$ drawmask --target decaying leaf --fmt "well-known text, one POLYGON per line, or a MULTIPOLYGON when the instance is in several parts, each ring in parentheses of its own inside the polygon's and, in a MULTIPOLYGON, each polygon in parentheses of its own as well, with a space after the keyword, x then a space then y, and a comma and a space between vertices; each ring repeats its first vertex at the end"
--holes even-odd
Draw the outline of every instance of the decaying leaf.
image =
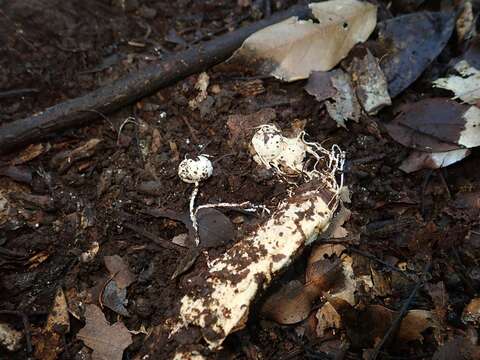
POLYGON ((77 333, 77 338, 83 341, 87 347, 93 349, 92 360, 121 360, 125 349, 132 343, 132 337, 128 330, 122 322, 117 322, 112 325, 109 324, 100 308, 95 305, 90 304, 86 305, 85 316, 86 325, 77 333))
POLYGON ((462 315, 462 320, 464 323, 468 323, 479 324, 480 322, 480 298, 473 298, 465 308, 462 315))
POLYGON ((443 98, 428 98, 402 107, 399 115, 391 122, 385 125, 390 135, 398 142, 407 147, 426 152, 442 152, 464 148, 472 148, 480 145, 480 109, 475 107, 462 104, 443 98))
POLYGON ((381 41, 387 48, 387 55, 379 62, 388 82, 388 90, 391 97, 395 97, 403 91, 421 75, 425 69, 440 53, 447 43, 452 33, 455 22, 454 15, 450 13, 419 12, 393 18, 378 24, 379 32, 379 37, 381 41))
POLYGON ((336 121, 339 126, 346 127, 345 121, 350 120, 358 122, 361 114, 361 109, 354 91, 350 77, 347 73, 339 69, 333 71, 331 79, 332 85, 337 91, 336 95, 331 99, 334 101, 326 101, 326 108, 330 116, 336 121))
POLYGON ((456 29, 458 40, 461 42, 469 39, 475 35, 475 30, 476 16, 474 15, 472 1, 470 0, 466 0, 462 2, 462 9, 456 21, 456 29))
POLYGON ((480 359, 480 347, 474 342, 470 339, 465 336, 455 336, 450 339, 444 344, 440 346, 433 355, 432 360, 455 360, 480 359))
POLYGON ((331 118, 335 120, 339 126, 346 127, 345 120, 353 120, 358 122, 361 114, 361 109, 354 91, 350 77, 347 73, 340 69, 336 69, 328 72, 322 72, 316 71, 311 74, 305 89, 309 94, 315 96, 316 100, 321 102, 331 98, 331 101, 326 101, 326 108, 331 118))
POLYGON ((63 290, 59 288, 56 293, 53 305, 47 319, 47 324, 35 342, 35 357, 39 359, 49 360, 53 360, 57 359, 59 354, 63 351, 63 336, 69 332, 70 326, 67 303, 63 290))
MULTIPOLYGON (((343 302, 332 301, 331 304, 341 316, 342 323, 346 330, 348 336, 354 345, 362 348, 375 346, 380 341, 391 326, 398 312, 389 309, 381 305, 369 305, 364 308, 356 309, 343 302)), ((439 326, 435 317, 430 311, 422 310, 409 310, 402 320, 396 336, 396 342, 405 343, 416 340, 423 341, 423 337, 422 333, 429 328, 435 328, 439 326)))
POLYGON ((404 159, 399 167, 403 172, 409 173, 424 169, 436 169, 449 166, 467 157, 472 152, 468 149, 459 149, 443 152, 436 152, 432 153, 419 151, 412 151, 406 159, 404 159))
POLYGON ((313 300, 316 296, 316 294, 308 292, 302 283, 297 280, 293 280, 284 285, 280 290, 268 298, 263 305, 261 311, 265 317, 283 325, 297 323, 306 319, 310 313, 313 300))
POLYGON ((309 5, 317 22, 300 20, 294 17, 260 30, 246 39, 240 49, 236 51, 229 61, 237 63, 245 63, 261 74, 270 75, 285 81, 292 81, 307 78, 312 71, 328 71, 337 65, 348 53, 355 44, 367 40, 376 25, 376 7, 370 3, 353 0, 332 0, 309 5))
POLYGON ((455 95, 452 99, 457 99, 458 98, 467 103, 474 105, 480 100, 480 71, 474 67, 472 67, 467 61, 463 60, 454 65, 455 70, 461 75, 452 75, 445 78, 440 78, 434 81, 432 86, 445 89, 452 91, 455 95))
POLYGON ((17 351, 21 346, 21 342, 23 335, 21 332, 14 329, 9 325, 5 323, 0 322, 0 345, 10 351, 17 351))
POLYGON ((461 160, 470 154, 469 148, 480 146, 480 110, 476 107, 462 104, 443 98, 429 98, 403 107, 399 115, 391 122, 385 125, 390 135, 398 142, 405 146, 418 150, 414 152, 401 164, 400 168, 406 172, 412 172, 424 168, 434 169, 447 166, 461 160))
POLYGON ((317 101, 322 102, 327 99, 332 98, 337 94, 337 90, 333 86, 331 80, 332 76, 335 72, 335 70, 331 71, 315 71, 311 73, 305 86, 307 93, 315 97, 317 101))
POLYGON ((328 300, 317 312, 315 315, 316 319, 317 319, 316 334, 319 337, 323 337, 329 329, 334 329, 332 330, 340 329, 342 325, 341 322, 341 316, 337 311, 328 300))
POLYGON ((348 72, 349 72, 353 80, 356 95, 360 103, 367 114, 372 115, 376 114, 382 107, 391 105, 391 100, 388 91, 388 84, 384 74, 380 67, 378 59, 375 58, 368 49, 365 49, 365 54, 361 55, 355 56, 349 66, 348 72))
POLYGON ((203 208, 198 211, 197 217, 201 246, 206 248, 215 247, 228 244, 234 237, 234 226, 228 217, 218 210, 211 208, 203 208))
MULTIPOLYGON (((324 239, 337 239, 346 237, 348 235, 348 231, 342 226, 351 218, 351 211, 347 208, 341 202, 340 208, 335 215, 330 224, 327 230, 320 236, 324 239)), ((340 252, 344 249, 342 245, 341 247, 343 248, 340 252)), ((316 250, 317 253, 320 250, 316 250)))
POLYGON ((117 255, 111 256, 105 256, 104 259, 105 265, 111 275, 117 284, 117 286, 121 289, 127 288, 130 284, 134 282, 136 279, 135 275, 131 272, 127 264, 124 259, 117 255))
POLYGON ((227 120, 227 124, 230 134, 229 143, 233 146, 248 146, 252 137, 255 132, 257 127, 263 124, 272 122, 276 116, 275 110, 271 108, 265 108, 251 114, 243 115, 237 114, 228 116, 227 120))
POLYGON ((123 316, 130 316, 127 310, 125 307, 128 302, 126 298, 127 292, 126 288, 119 288, 115 280, 111 280, 109 279, 104 287, 101 295, 102 297, 102 304, 119 314, 123 316))
POLYGON ((192 109, 196 109, 202 101, 204 101, 207 97, 207 90, 209 83, 209 79, 210 81, 208 74, 204 72, 202 72, 198 77, 197 81, 195 85, 195 89, 199 92, 198 93, 195 98, 189 101, 189 107, 192 109))
POLYGON ((443 282, 439 282, 435 284, 431 283, 425 284, 425 288, 432 300, 434 304, 436 317, 441 321, 445 321, 448 310, 448 295, 445 286, 443 282))

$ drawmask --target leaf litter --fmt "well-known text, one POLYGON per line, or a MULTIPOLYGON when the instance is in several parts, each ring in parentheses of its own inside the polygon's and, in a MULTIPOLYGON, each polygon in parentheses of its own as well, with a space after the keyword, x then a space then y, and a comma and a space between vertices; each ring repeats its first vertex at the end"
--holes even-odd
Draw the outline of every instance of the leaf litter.
MULTIPOLYGON (((31 331, 35 356, 53 360, 75 348, 77 357, 88 356, 91 348, 93 359, 132 357, 206 359, 218 348, 218 357, 245 356, 253 358, 338 356, 343 358, 396 356, 445 358, 478 358, 478 259, 480 246, 478 226, 478 177, 474 172, 478 154, 477 68, 475 26, 477 8, 468 0, 459 7, 427 1, 393 1, 390 7, 378 2, 378 8, 366 2, 338 0, 311 5, 314 21, 290 19, 252 35, 231 60, 249 65, 234 75, 215 68, 137 102, 134 111, 138 128, 123 125, 127 116, 112 115, 107 121, 30 146, 12 158, 0 158, 0 229, 0 268, 7 273, 0 286, 7 291, 6 309, 19 308, 25 315, 0 314, 0 345, 12 353, 27 345, 31 331), (207 157, 214 168, 197 188, 197 203, 261 204, 263 210, 253 216, 244 208, 199 207, 193 218, 188 196, 193 186, 178 181, 176 169, 185 154, 207 157), (348 183, 352 195, 348 208, 341 202, 344 187, 334 189, 333 202, 328 201, 323 215, 307 206, 310 201, 321 203, 328 195, 313 181, 319 177, 330 185, 348 183), (301 92, 305 82, 287 84, 263 78, 266 74, 288 82, 309 78, 305 88, 317 101, 301 92), (345 168, 334 176, 320 169, 344 167, 339 147, 348 149, 345 168), (421 273, 425 263, 433 262, 428 277, 421 273), (28 319, 22 334, 15 318, 28 319), (448 172, 424 171, 449 166, 448 172), (36 315, 38 306, 49 316, 36 315), (84 312, 85 326, 77 331, 84 312), (73 260, 68 267, 58 259, 73 260), (300 204, 296 212, 283 211, 300 204), (69 313, 76 317, 70 329, 69 313), (243 77, 254 71, 259 78, 243 77), (117 318, 113 326, 105 319, 117 318), (456 19, 456 36, 451 36, 456 19), (317 235, 317 243, 307 247, 317 235)), ((180 21, 167 31, 186 40, 165 46, 189 46, 204 29, 184 28, 180 21)), ((222 12, 225 29, 233 27, 222 12)))

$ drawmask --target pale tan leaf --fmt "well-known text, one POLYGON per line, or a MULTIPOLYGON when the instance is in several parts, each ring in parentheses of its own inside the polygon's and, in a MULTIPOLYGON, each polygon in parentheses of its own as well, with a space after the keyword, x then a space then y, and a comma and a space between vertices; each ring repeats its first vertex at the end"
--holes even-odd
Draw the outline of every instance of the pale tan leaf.
POLYGON ((245 40, 242 46, 229 61, 244 63, 253 67, 261 73, 268 74, 285 81, 292 81, 307 78, 312 71, 328 71, 337 65, 349 52, 356 43, 366 41, 376 26, 377 15, 376 7, 370 3, 353 0, 333 0, 309 5, 317 22, 299 20, 293 17, 258 31, 245 40))
POLYGON ((135 275, 130 271, 128 265, 124 259, 117 255, 111 256, 105 256, 104 259, 105 265, 115 281, 117 286, 121 289, 127 288, 130 284, 134 282, 136 279, 135 275))

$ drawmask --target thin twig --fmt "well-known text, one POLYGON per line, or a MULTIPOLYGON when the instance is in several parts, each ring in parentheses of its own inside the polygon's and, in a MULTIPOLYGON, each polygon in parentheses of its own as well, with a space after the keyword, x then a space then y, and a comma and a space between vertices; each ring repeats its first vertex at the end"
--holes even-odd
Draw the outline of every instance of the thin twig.
POLYGON ((402 320, 406 314, 416 294, 420 288, 424 285, 425 281, 425 275, 430 271, 431 265, 430 260, 425 267, 422 274, 419 279, 416 283, 409 296, 405 301, 396 317, 380 342, 378 343, 369 359, 370 360, 376 360, 383 346, 385 345, 392 335, 398 328, 402 320))
POLYGON ((24 89, 19 89, 11 90, 0 92, 0 99, 4 98, 15 97, 19 97, 27 95, 34 93, 38 93, 39 91, 38 89, 32 88, 22 88, 24 89))
POLYGON ((128 223, 123 223, 123 226, 151 240, 155 243, 166 249, 178 251, 183 252, 184 248, 179 245, 173 243, 169 241, 159 237, 152 233, 135 225, 128 223))
POLYGON ((372 254, 358 249, 350 246, 346 248, 352 252, 356 253, 360 255, 375 261, 381 264, 390 270, 394 271, 398 273, 405 278, 409 280, 411 280, 411 279, 405 272, 381 259, 372 254))

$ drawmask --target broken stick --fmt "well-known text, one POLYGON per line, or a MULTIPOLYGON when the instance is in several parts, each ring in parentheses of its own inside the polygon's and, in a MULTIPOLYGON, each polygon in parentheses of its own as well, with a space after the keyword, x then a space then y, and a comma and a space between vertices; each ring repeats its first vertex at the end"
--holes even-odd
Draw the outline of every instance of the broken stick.
POLYGON ((151 65, 136 73, 128 75, 112 83, 80 97, 65 101, 29 117, 6 124, 0 128, 0 154, 10 151, 16 147, 40 140, 53 133, 65 129, 84 125, 98 118, 103 114, 111 113, 187 76, 204 70, 226 60, 243 42, 248 36, 261 29, 290 17, 295 16, 302 18, 309 15, 311 10, 306 6, 295 6, 285 11, 277 13, 269 18, 251 24, 212 40, 187 49, 171 56, 162 61, 151 65))

